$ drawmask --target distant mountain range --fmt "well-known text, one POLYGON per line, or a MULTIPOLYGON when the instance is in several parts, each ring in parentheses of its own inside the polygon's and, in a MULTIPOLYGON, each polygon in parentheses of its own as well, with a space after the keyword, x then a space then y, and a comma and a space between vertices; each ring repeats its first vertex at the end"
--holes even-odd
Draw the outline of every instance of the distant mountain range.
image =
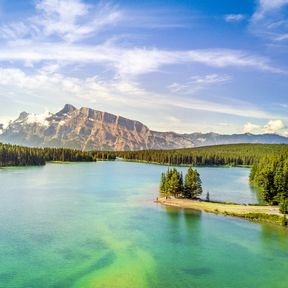
POLYGON ((84 150, 130 150, 153 149, 164 149, 185 148, 224 144, 247 143, 288 143, 288 138, 275 134, 264 134, 260 135, 246 134, 223 135, 215 133, 200 133, 182 134, 171 132, 159 132, 150 130, 147 126, 138 121, 131 120, 120 116, 83 107, 78 109, 67 103, 63 109, 56 113, 49 113, 46 115, 38 115, 22 112, 16 120, 10 122, 6 129, 0 123, 0 142, 29 146, 42 147, 61 147, 74 148, 84 150))

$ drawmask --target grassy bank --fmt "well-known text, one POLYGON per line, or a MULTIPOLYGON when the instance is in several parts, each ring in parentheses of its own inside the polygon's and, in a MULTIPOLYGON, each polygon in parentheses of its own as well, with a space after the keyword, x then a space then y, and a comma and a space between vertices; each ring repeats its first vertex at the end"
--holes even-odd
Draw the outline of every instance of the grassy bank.
POLYGON ((265 222, 283 225, 284 215, 279 212, 279 208, 276 206, 245 205, 216 202, 209 202, 197 200, 182 199, 170 198, 172 199, 160 198, 156 202, 169 206, 176 207, 187 209, 194 209, 216 214, 220 214, 232 216, 239 217, 256 222, 265 222))

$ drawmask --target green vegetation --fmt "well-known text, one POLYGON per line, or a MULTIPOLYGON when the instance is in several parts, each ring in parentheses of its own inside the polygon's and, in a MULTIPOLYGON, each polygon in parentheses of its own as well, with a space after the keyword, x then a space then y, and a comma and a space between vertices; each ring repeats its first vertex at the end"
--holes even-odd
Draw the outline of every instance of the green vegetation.
POLYGON ((0 144, 0 167, 15 166, 39 165, 44 165, 45 163, 45 158, 43 154, 44 153, 39 153, 39 149, 17 146, 14 145, 0 144))
POLYGON ((71 149, 51 148, 31 148, 5 144, 0 144, 2 161, 2 166, 7 166, 7 162, 11 162, 10 165, 43 165, 43 157, 45 161, 83 161, 106 160, 113 160, 117 157, 132 161, 138 161, 148 163, 155 163, 169 165, 194 165, 201 166, 218 165, 241 166, 246 165, 251 166, 259 162, 259 160, 265 157, 275 157, 278 155, 288 156, 288 145, 274 144, 238 144, 213 146, 194 148, 167 150, 153 150, 131 151, 91 151, 85 152, 71 149), (17 155, 13 157, 12 154, 17 155))
POLYGON ((89 152, 85 152, 77 150, 60 148, 45 148, 43 149, 39 149, 39 154, 43 154, 45 161, 52 161, 71 162, 88 162, 95 161, 94 157, 89 152))
POLYGON ((288 194, 288 160, 287 155, 279 155, 277 156, 267 156, 263 158, 256 164, 252 168, 250 175, 250 182, 261 189, 263 199, 268 203, 275 205, 280 204, 280 208, 286 215, 288 208, 287 210, 288 194))
POLYGON ((86 152, 77 150, 60 148, 33 148, 7 144, 0 144, 0 167, 17 166, 30 166, 45 165, 46 161, 51 161, 60 163, 69 162, 89 162, 99 160, 112 160, 116 157, 109 152, 100 152, 94 151, 86 152))
POLYGON ((184 197, 188 199, 194 199, 198 197, 202 194, 203 190, 202 189, 202 182, 200 178, 200 176, 197 170, 190 167, 189 168, 185 177, 184 190, 184 197))
POLYGON ((189 199, 195 199, 202 194, 202 185, 199 173, 195 170, 190 167, 187 172, 185 176, 185 181, 183 184, 183 177, 182 173, 177 171, 177 169, 168 169, 166 173, 162 173, 161 177, 160 186, 160 192, 167 196, 182 197, 189 199))
POLYGON ((94 159, 103 161, 104 160, 115 160, 117 155, 113 152, 109 151, 90 151, 89 154, 93 156, 94 159))
POLYGON ((272 156, 283 155, 288 156, 288 145, 282 144, 233 144, 231 145, 223 145, 194 148, 167 150, 153 150, 131 151, 114 152, 117 157, 120 157, 126 160, 171 165, 193 165, 201 166, 218 165, 241 166, 243 165, 250 166, 256 163, 261 159, 268 155, 272 156))

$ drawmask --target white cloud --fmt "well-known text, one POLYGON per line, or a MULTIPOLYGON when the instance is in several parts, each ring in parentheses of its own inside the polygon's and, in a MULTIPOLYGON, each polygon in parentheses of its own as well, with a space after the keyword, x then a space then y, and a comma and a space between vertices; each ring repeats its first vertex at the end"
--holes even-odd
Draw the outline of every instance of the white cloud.
POLYGON ((249 122, 245 124, 243 130, 246 133, 250 133, 261 130, 262 128, 262 126, 260 125, 254 124, 249 122))
MULTIPOLYGON (((7 117, 7 116, 5 117, 1 115, 0 118, 0 125, 4 125, 2 127, 4 130, 9 124, 9 122, 14 118, 12 117, 7 117)), ((1 133, 1 128, 0 131, 1 133)))
POLYGON ((284 131, 285 127, 286 129, 287 127, 283 121, 279 119, 274 119, 276 120, 271 120, 266 124, 262 126, 263 125, 254 124, 249 122, 244 125, 243 131, 246 133, 262 134, 265 133, 272 133, 287 134, 288 131, 284 131))
POLYGON ((208 75, 200 76, 192 76, 191 79, 191 83, 199 84, 204 85, 209 84, 223 83, 228 81, 232 78, 228 75, 210 74, 206 74, 208 75))
POLYGON ((268 14, 270 14, 280 9, 284 6, 288 4, 288 0, 258 0, 257 8, 253 16, 253 20, 256 21, 263 19, 268 14))
POLYGON ((284 128, 286 128, 286 127, 283 121, 281 120, 270 120, 266 126, 265 124, 265 128, 268 130, 272 131, 276 131, 280 130, 284 128))
POLYGON ((245 19, 245 15, 241 14, 228 14, 224 16, 225 21, 228 22, 240 22, 245 19))
POLYGON ((116 24, 122 19, 122 12, 108 2, 105 3, 100 1, 98 5, 89 5, 79 0, 38 0, 35 7, 37 12, 36 16, 25 19, 19 22, 14 22, 0 26, 0 38, 9 40, 30 39, 41 39, 53 36, 57 36, 68 42, 73 42, 89 36, 93 35, 100 30, 116 24))

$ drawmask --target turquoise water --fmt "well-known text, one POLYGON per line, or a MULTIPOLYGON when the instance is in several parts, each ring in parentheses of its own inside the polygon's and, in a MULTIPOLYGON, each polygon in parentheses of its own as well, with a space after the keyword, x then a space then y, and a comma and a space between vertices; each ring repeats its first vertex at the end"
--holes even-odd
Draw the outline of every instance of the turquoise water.
MULTIPOLYGON (((288 234, 284 228, 252 223, 240 219, 192 211, 185 211, 161 206, 152 202, 157 195, 160 174, 168 168, 162 166, 120 162, 99 162, 67 165, 49 164, 44 167, 8 169, 0 169, 0 287, 172 287, 287 287, 288 275, 288 234)), ((239 168, 198 168, 203 180, 204 191, 209 190, 211 197, 221 200, 246 202, 257 201, 255 194, 248 186, 249 169, 239 168)))

